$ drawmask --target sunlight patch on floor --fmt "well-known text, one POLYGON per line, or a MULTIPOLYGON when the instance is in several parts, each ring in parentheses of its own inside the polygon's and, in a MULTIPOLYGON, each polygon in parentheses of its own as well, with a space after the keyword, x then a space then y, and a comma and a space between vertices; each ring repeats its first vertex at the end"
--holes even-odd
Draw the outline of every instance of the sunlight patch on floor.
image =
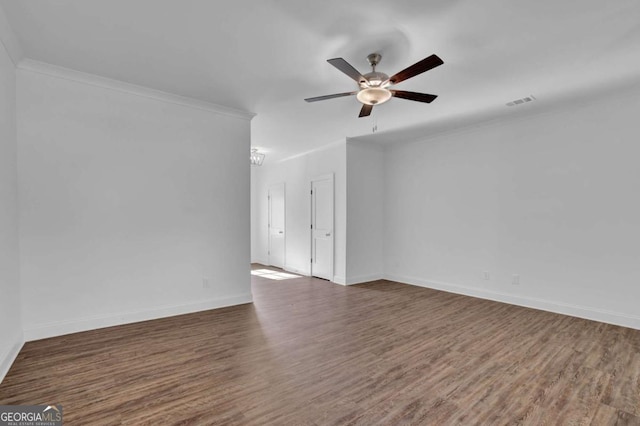
POLYGON ((296 278, 300 277, 298 275, 282 272, 275 271, 266 269, 260 269, 256 270, 252 270, 250 274, 274 280, 282 280, 296 278))

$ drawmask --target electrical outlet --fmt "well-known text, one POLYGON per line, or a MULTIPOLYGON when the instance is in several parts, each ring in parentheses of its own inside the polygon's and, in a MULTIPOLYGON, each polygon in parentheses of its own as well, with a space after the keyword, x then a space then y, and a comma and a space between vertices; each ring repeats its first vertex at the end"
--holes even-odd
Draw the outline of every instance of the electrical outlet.
POLYGON ((520 276, 518 274, 514 274, 512 278, 512 285, 520 285, 520 276))
POLYGON ((483 275, 484 280, 490 280, 490 273, 489 271, 485 271, 484 270, 483 275))
POLYGON ((209 281, 207 278, 203 278, 202 281, 202 287, 206 289, 209 288, 210 288, 209 281))

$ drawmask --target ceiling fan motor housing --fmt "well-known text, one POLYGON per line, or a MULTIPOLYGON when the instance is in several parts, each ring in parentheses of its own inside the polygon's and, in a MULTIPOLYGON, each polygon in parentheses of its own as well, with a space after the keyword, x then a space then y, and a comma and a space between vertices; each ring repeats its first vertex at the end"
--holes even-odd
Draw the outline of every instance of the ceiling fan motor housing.
POLYGON ((389 76, 384 73, 375 71, 365 74, 364 77, 366 78, 366 82, 360 83, 360 87, 364 88, 367 87, 385 87, 389 85, 389 76))

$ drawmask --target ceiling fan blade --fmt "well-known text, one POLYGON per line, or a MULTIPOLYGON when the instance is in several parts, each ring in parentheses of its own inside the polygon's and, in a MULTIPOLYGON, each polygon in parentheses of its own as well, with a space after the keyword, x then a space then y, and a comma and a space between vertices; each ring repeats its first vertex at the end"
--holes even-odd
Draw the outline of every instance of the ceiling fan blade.
POLYGON ((421 102, 430 103, 437 98, 437 95, 427 94, 407 91, 391 90, 392 96, 399 98, 415 101, 421 102))
POLYGON ((353 95, 357 93, 358 92, 343 92, 345 93, 341 93, 329 95, 314 97, 305 99, 306 102, 313 102, 342 97, 353 95))
POLYGON ((363 106, 360 112, 359 117, 359 118, 363 117, 368 116, 371 114, 373 107, 373 105, 363 104, 363 106))
POLYGON ((445 63, 438 56, 434 54, 414 64, 390 77, 389 81, 394 84, 397 84, 405 80, 413 77, 436 67, 445 63))
POLYGON ((366 80, 363 75, 352 66, 348 62, 342 58, 333 58, 326 61, 350 77, 354 80, 359 83, 366 80))

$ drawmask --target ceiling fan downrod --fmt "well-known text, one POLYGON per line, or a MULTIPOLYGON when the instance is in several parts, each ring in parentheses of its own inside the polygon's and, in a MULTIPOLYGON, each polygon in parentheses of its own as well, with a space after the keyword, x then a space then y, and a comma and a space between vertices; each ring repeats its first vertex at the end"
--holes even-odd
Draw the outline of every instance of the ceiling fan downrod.
POLYGON ((382 58, 380 54, 376 53, 372 53, 367 56, 367 59, 373 70, 374 73, 375 71, 376 66, 380 63, 381 59, 382 58))

